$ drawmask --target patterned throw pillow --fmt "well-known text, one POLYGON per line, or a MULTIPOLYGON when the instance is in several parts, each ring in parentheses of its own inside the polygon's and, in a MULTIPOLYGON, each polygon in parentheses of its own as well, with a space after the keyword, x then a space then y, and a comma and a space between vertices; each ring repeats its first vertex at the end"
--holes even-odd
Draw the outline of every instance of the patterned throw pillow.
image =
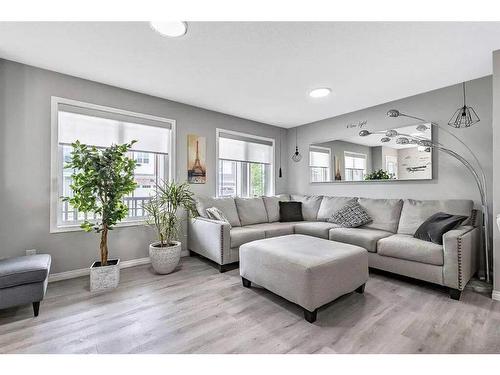
POLYGON ((229 221, 225 215, 221 210, 216 207, 210 207, 212 208, 208 208, 205 210, 207 215, 209 219, 220 221, 222 221, 228 223, 230 228, 231 228, 231 223, 230 225, 229 221))
POLYGON ((333 223, 340 225, 342 227, 355 228, 369 223, 373 220, 367 213, 363 207, 358 203, 356 199, 352 199, 354 200, 349 201, 346 205, 334 213, 327 221, 333 223))

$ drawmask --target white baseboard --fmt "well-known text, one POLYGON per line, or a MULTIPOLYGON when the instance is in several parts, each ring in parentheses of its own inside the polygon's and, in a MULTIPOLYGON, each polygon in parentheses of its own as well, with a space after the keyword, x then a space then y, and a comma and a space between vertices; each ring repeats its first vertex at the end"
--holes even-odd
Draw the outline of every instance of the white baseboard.
MULTIPOLYGON (((80 277, 85 276, 90 274, 90 268, 82 268, 84 269, 79 269, 57 273, 51 274, 49 276, 49 282, 53 282, 58 281, 80 277)), ((148 257, 134 259, 120 262, 120 268, 127 268, 150 263, 150 258, 148 257)))
MULTIPOLYGON (((70 279, 84 276, 89 275, 91 269, 87 268, 82 268, 84 269, 79 269, 57 273, 51 274, 49 276, 49 282, 53 282, 58 281, 70 279)), ((120 262, 120 268, 127 268, 146 264, 150 264, 150 258, 148 257, 134 259, 120 262)), ((181 252, 181 257, 190 255, 186 249, 181 252)))
POLYGON ((492 294, 492 298, 493 300, 500 301, 500 291, 494 290, 493 290, 492 294))

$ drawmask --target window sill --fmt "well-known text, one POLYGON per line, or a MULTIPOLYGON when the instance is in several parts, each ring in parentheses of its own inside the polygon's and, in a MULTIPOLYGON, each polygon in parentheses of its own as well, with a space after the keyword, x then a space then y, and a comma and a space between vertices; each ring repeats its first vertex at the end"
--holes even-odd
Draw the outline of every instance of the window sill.
MULTIPOLYGON (((83 232, 85 231, 81 228, 79 224, 75 225, 57 226, 55 226, 50 228, 50 232, 48 233, 54 233, 79 232, 83 232)), ((148 223, 144 220, 139 220, 137 221, 129 221, 118 223, 114 228, 132 227, 137 226, 144 226, 148 223)))

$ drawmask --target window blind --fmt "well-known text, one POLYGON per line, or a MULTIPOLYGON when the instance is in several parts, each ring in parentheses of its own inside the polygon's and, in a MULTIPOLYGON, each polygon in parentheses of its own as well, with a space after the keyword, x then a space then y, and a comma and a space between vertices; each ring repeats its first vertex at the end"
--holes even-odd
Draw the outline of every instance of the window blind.
POLYGON ((171 123, 167 122, 156 121, 151 119, 86 108, 63 104, 59 104, 58 109, 58 137, 59 143, 66 144, 70 144, 78 140, 84 144, 99 147, 108 147, 112 144, 119 144, 128 143, 134 140, 139 141, 131 148, 134 150, 161 153, 169 153, 171 123))
POLYGON ((366 167, 366 156, 362 154, 351 153, 345 152, 345 168, 356 169, 365 169, 366 167))
POLYGON ((312 149, 314 150, 310 150, 310 156, 309 165, 310 167, 314 167, 329 168, 330 166, 330 154, 328 150, 316 149, 312 149))
POLYGON ((219 159, 266 164, 271 164, 273 160, 273 143, 270 141, 241 136, 228 133, 220 132, 219 135, 219 159))

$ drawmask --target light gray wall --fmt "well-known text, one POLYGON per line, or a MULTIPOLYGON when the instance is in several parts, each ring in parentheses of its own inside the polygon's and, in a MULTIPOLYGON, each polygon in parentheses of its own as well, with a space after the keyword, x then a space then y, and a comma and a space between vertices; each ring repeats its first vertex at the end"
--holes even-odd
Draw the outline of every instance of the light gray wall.
POLYGON ((494 273, 493 277, 494 283, 494 290, 498 293, 497 298, 500 296, 500 233, 496 223, 496 216, 500 214, 500 50, 493 52, 493 216, 494 220, 493 225, 493 234, 494 238, 493 249, 493 269, 494 273))
MULTIPOLYGON (((98 239, 96 235, 80 232, 49 234, 50 138, 50 96, 57 96, 154 115, 171 118, 177 121, 177 179, 183 181, 187 179, 187 134, 192 133, 207 137, 207 183, 203 185, 192 185, 192 189, 196 194, 215 195, 215 131, 217 127, 268 137, 276 138, 276 161, 279 156, 279 137, 281 133, 285 139, 286 133, 283 129, 134 92, 0 59, 0 258, 24 254, 25 249, 35 248, 42 252, 53 255, 53 271, 58 272, 88 267, 98 254, 98 239)), ((125 260, 145 257, 152 233, 144 227, 127 227, 117 229, 110 234, 110 255, 125 260)), ((284 177, 276 180, 276 193, 285 191, 287 171, 284 164, 284 177)))
MULTIPOLYGON (((473 178, 456 160, 446 155, 435 152, 433 161, 434 169, 434 179, 429 181, 412 181, 345 183, 322 183, 310 184, 308 179, 307 160, 295 163, 289 159, 288 190, 292 193, 298 193, 385 198, 448 199, 456 198, 473 199, 479 207, 480 196, 473 178)), ((353 128, 348 129, 346 125, 367 120, 366 130, 381 130, 409 125, 417 122, 407 118, 387 118, 386 111, 394 108, 406 113, 432 120, 445 127, 454 111, 462 104, 461 85, 452 86, 410 97, 302 126, 298 128, 300 150, 307 150, 310 143, 324 143, 326 139, 341 139, 355 136, 360 130, 353 128)), ((476 153, 486 172, 489 191, 492 192, 492 76, 487 76, 467 83, 468 104, 474 107, 482 121, 469 128, 459 129, 449 128, 476 153)), ((465 155, 465 151, 450 136, 438 131, 435 139, 445 145, 454 147, 465 155)), ((295 143, 295 129, 289 129, 289 137, 288 152, 291 153, 295 143)), ((334 97, 331 105, 335 105, 334 97)), ((490 194, 489 205, 492 202, 490 194)))

